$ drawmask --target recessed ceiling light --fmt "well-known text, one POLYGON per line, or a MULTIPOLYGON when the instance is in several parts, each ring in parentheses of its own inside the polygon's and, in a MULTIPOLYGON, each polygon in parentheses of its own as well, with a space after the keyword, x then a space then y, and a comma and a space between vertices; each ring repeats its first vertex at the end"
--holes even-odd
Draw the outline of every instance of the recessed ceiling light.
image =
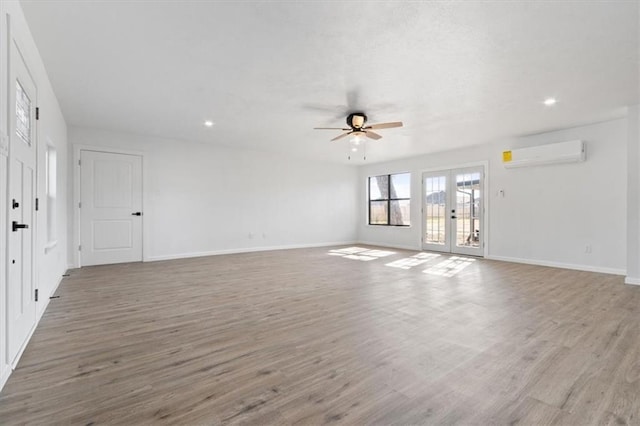
POLYGON ((557 102, 558 101, 554 98, 548 98, 543 101, 544 105, 548 106, 552 106, 556 104, 557 102))
POLYGON ((209 120, 208 120, 204 122, 204 126, 208 127, 212 127, 214 124, 214 122, 209 120))

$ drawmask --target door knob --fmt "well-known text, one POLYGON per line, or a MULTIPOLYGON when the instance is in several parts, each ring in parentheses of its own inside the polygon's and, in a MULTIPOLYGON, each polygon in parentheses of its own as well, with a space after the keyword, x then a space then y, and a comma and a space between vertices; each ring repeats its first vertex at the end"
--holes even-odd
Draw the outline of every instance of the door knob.
POLYGON ((130 215, 137 216, 142 216, 142 213, 140 212, 135 212, 130 215))
POLYGON ((27 229, 29 225, 25 224, 20 224, 15 221, 13 221, 12 224, 12 231, 15 232, 19 229, 27 229))

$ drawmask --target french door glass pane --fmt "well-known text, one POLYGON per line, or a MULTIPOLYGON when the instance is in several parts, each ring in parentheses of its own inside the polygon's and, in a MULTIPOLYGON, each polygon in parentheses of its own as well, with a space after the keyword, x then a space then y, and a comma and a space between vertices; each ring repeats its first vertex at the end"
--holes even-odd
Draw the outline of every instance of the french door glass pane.
POLYGON ((388 215, 387 211, 388 205, 388 201, 370 201, 370 224, 377 225, 387 225, 388 215))
POLYGON ((456 229, 455 242, 457 247, 479 247, 480 217, 479 207, 481 194, 480 189, 480 172, 471 172, 469 173, 461 173, 456 175, 456 229))
POLYGON ((446 176, 436 176, 425 178, 425 201, 426 219, 425 230, 426 228, 425 242, 429 244, 437 244, 444 245, 446 242, 446 210, 446 176))

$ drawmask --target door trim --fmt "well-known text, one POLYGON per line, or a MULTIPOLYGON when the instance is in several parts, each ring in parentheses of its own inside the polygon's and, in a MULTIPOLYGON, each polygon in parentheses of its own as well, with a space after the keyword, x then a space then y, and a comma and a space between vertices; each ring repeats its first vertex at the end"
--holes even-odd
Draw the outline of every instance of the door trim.
MULTIPOLYGON (((81 214, 79 206, 81 190, 80 181, 80 167, 79 163, 81 156, 81 151, 89 151, 115 154, 136 155, 142 157, 142 208, 144 212, 147 204, 146 193, 145 189, 147 184, 146 177, 146 161, 144 153, 140 151, 115 148, 82 144, 73 144, 73 226, 72 230, 73 234, 73 238, 72 255, 70 261, 73 262, 70 268, 78 268, 82 267, 80 254, 78 248, 81 243, 81 214)), ((147 239, 145 237, 147 234, 148 220, 143 220, 142 235, 142 262, 149 262, 148 255, 147 239)))
POLYGON ((420 170, 421 188, 420 201, 420 219, 421 223, 420 230, 419 246, 421 251, 423 251, 424 237, 425 230, 423 220, 424 222, 423 206, 424 208, 424 183, 423 174, 447 170, 472 167, 477 167, 482 166, 484 170, 483 189, 485 196, 483 201, 484 205, 483 226, 484 232, 484 237, 483 258, 489 258, 490 226, 489 228, 490 202, 489 184, 490 178, 489 167, 490 163, 487 159, 483 161, 456 164, 448 166, 447 165, 424 169, 420 170))

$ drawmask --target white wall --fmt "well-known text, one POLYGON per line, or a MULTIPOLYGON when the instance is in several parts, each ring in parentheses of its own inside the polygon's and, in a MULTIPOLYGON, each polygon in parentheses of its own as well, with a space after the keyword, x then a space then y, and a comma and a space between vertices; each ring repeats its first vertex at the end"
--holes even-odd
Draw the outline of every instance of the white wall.
MULTIPOLYGON (((37 87, 37 102, 41 112, 41 118, 37 123, 38 162, 37 167, 37 195, 43 207, 37 214, 36 235, 36 283, 40 296, 37 305, 38 320, 49 303, 49 297, 56 289, 67 266, 67 202, 65 189, 67 185, 67 142, 66 125, 37 48, 31 35, 18 1, 1 1, 0 6, 0 100, 0 133, 3 143, 8 141, 8 107, 6 90, 8 86, 8 46, 13 36, 18 40, 26 61, 37 87), (44 165, 44 148, 48 139, 55 146, 58 156, 58 169, 57 184, 58 190, 57 219, 58 238, 57 244, 45 253, 46 235, 46 204, 42 202, 46 199, 44 165)), ((0 317, 0 389, 8 377, 11 371, 6 355, 6 339, 5 328, 7 263, 6 248, 7 192, 7 153, 0 143, 0 224, 0 263, 2 267, 0 275, 0 305, 3 313, 0 317)))
POLYGON ((520 261, 621 274, 626 272, 626 236, 627 158, 627 119, 612 121, 497 142, 489 145, 433 154, 407 159, 360 167, 360 182, 358 239, 363 242, 417 249, 421 247, 421 173, 425 170, 488 161, 489 204, 488 256, 497 259, 520 261), (412 226, 408 228, 366 226, 367 205, 366 198, 366 180, 368 176, 405 171, 412 172, 412 226), (505 169, 501 161, 501 154, 504 150, 570 140, 581 139, 587 143, 587 161, 583 163, 554 165, 515 169, 505 169), (504 190, 505 198, 497 198, 498 190, 504 190), (587 245, 591 245, 592 253, 584 253, 587 245))
POLYGON ((627 193, 627 273, 626 282, 629 284, 635 284, 640 285, 640 104, 629 108, 628 115, 628 131, 627 180, 628 184, 627 193))
MULTIPOLYGON (((357 170, 352 167, 297 159, 281 155, 244 150, 224 148, 211 145, 81 128, 69 127, 70 142, 74 144, 139 151, 143 153, 144 217, 144 260, 156 260, 226 252, 352 242, 356 238, 357 184, 357 170)), ((74 256, 78 253, 72 244, 70 254, 74 256)))

